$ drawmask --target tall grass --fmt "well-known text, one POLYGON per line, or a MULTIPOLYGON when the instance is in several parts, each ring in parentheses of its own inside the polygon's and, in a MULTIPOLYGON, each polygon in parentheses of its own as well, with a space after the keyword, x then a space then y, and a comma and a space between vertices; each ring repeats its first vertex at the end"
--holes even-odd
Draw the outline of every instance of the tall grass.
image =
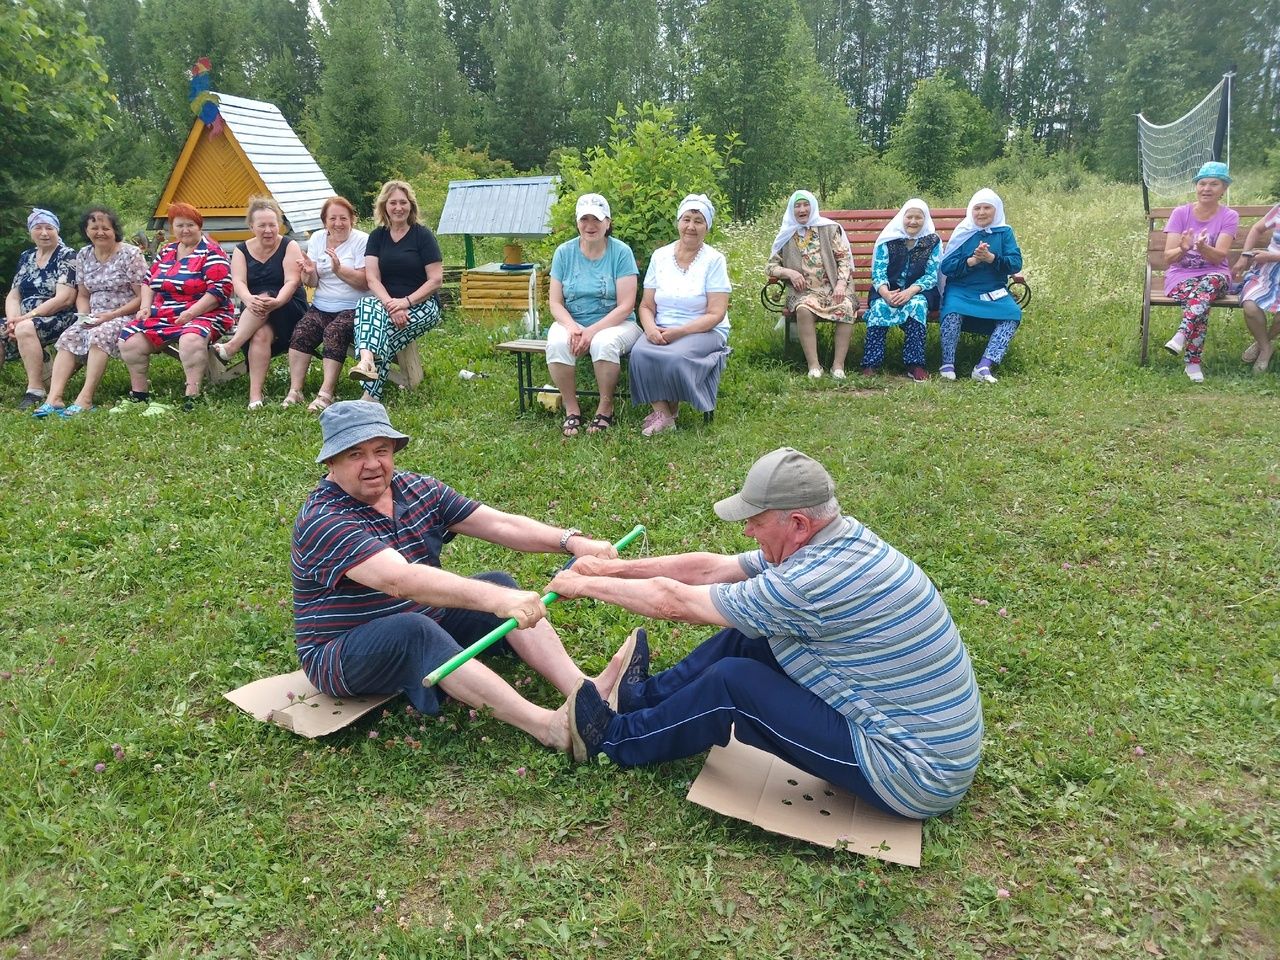
MULTIPOLYGON (((925 825, 924 863, 917 872, 789 841, 684 802, 697 759, 636 771, 570 764, 489 718, 451 707, 436 721, 406 715, 403 703, 317 743, 251 721, 222 700, 224 690, 293 667, 287 560, 291 517, 317 478, 315 421, 297 409, 246 414, 243 381, 219 389, 199 414, 151 419, 97 413, 59 424, 0 415, 0 611, 0 957, 1099 957, 1263 958, 1277 955, 1280 488, 1277 373, 1254 377, 1238 361, 1246 339, 1240 317, 1215 310, 1199 388, 1166 356, 1136 366, 1143 227, 1137 191, 1087 180, 1075 192, 1002 187, 1035 293, 998 385, 809 382, 756 299, 774 221, 735 226, 722 244, 733 266, 733 352, 713 426, 687 416, 676 433, 643 441, 630 410, 608 435, 564 441, 551 415, 516 416, 512 363, 491 349, 500 332, 454 313, 424 341, 425 385, 388 401, 394 422, 415 438, 400 460, 498 506, 613 537, 644 521, 651 551, 746 549, 748 540, 709 511, 760 453, 785 442, 816 455, 834 472, 845 507, 921 563, 948 600, 976 665, 988 722, 983 767, 959 810, 925 825), (487 380, 458 381, 460 367, 489 373, 487 380)), ((584 669, 598 669, 638 618, 601 604, 557 605, 551 616, 584 669)), ((532 588, 546 583, 556 558, 520 556, 463 539, 446 550, 447 565, 463 572, 506 566, 532 588)), ((672 662, 709 631, 654 623, 658 665, 672 662)), ((157 359, 153 379, 160 395, 182 392, 178 365, 157 359)), ((15 402, 24 382, 17 364, 0 368, 0 400, 15 402)), ((555 704, 554 692, 539 680, 522 687, 538 703, 555 704)), ((113 365, 101 397, 126 390, 124 371, 113 365)), ((1155 337, 1173 331, 1174 313, 1161 312, 1155 337)), ((528 677, 523 666, 497 661, 513 681, 528 677)))

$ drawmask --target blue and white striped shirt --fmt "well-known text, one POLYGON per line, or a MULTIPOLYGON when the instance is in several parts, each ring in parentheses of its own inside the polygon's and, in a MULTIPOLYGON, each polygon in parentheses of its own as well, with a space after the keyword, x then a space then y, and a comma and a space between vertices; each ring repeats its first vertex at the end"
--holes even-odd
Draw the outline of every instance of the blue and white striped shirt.
POLYGON ((717 608, 731 624, 750 636, 768 637, 773 654, 788 676, 846 716, 857 762, 879 796, 891 809, 919 819, 952 810, 970 786, 979 760, 983 728, 980 699, 972 667, 958 631, 938 591, 920 568, 853 517, 834 520, 796 553, 778 565, 769 565, 759 550, 739 556, 748 581, 714 586, 711 596, 717 608))

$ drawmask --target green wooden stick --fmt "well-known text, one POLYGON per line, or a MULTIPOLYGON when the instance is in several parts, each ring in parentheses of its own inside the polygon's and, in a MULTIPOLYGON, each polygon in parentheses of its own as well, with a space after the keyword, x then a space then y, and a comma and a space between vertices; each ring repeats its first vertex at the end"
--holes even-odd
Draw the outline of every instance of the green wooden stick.
MULTIPOLYGON (((493 630, 454 656, 423 678, 422 683, 423 687, 432 687, 464 663, 470 660, 498 641, 517 626, 517 619, 509 618, 493 630)), ((638 523, 631 531, 613 545, 620 552, 645 533, 646 528, 638 523)), ((560 598, 556 592, 549 592, 540 599, 548 606, 560 598)), ((566 569, 576 561, 576 557, 566 565, 566 569)))

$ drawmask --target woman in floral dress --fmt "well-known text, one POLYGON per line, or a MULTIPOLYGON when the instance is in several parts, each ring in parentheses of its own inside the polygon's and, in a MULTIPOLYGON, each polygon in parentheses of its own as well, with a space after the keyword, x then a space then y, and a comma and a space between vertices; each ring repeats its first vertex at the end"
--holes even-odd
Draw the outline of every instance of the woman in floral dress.
POLYGON ((80 224, 81 234, 90 242, 76 254, 77 306, 79 317, 58 339, 48 399, 33 412, 36 417, 60 416, 68 418, 94 408, 93 398, 110 358, 120 359, 119 333, 134 318, 141 301, 141 286, 149 274, 145 259, 138 247, 123 241, 123 233, 117 214, 107 207, 93 206, 83 216, 80 224), (83 386, 72 404, 64 404, 63 395, 70 378, 81 363, 86 367, 83 386))
POLYGON ((797 329, 810 377, 816 379, 823 375, 817 350, 816 319, 836 323, 831 374, 836 379, 845 379, 844 365, 857 312, 856 305, 850 295, 852 291, 853 258, 847 238, 839 224, 821 215, 815 196, 807 190, 798 190, 791 196, 766 269, 767 276, 788 283, 787 310, 795 314, 797 329))
POLYGON ((75 284, 74 251, 60 239, 60 219, 48 209, 34 208, 26 220, 34 246, 21 254, 5 304, 5 322, 0 327, 3 357, 10 359, 21 357, 27 376, 27 389, 18 406, 23 410, 33 409, 44 401, 44 347, 55 341, 74 320, 75 284))
POLYGON ((167 215, 176 240, 163 248, 151 269, 149 281, 143 288, 140 307, 132 323, 121 330, 121 355, 130 371, 131 384, 130 401, 143 402, 149 400, 148 372, 151 356, 175 341, 186 376, 184 410, 191 412, 199 401, 203 379, 208 367, 209 348, 234 325, 233 294, 229 260, 218 243, 202 233, 203 217, 195 208, 183 203, 170 204, 167 215))

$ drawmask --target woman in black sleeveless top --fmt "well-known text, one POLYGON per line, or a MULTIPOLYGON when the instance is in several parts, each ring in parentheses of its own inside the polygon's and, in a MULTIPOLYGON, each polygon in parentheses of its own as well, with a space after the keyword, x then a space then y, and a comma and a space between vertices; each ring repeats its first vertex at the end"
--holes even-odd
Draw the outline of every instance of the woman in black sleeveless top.
MULTIPOLYGON (((263 389, 271 357, 288 349, 294 326, 306 310, 306 299, 301 285, 300 248, 295 241, 282 236, 283 213, 275 201, 267 198, 254 198, 250 202, 246 221, 254 236, 235 247, 232 260, 232 276, 235 292, 242 304, 242 311, 233 336, 224 344, 216 344, 213 350, 223 363, 229 363, 235 352, 246 345, 249 374, 249 411, 263 406, 263 389)), ((291 391, 282 405, 289 406, 302 400, 302 396, 291 391)))

